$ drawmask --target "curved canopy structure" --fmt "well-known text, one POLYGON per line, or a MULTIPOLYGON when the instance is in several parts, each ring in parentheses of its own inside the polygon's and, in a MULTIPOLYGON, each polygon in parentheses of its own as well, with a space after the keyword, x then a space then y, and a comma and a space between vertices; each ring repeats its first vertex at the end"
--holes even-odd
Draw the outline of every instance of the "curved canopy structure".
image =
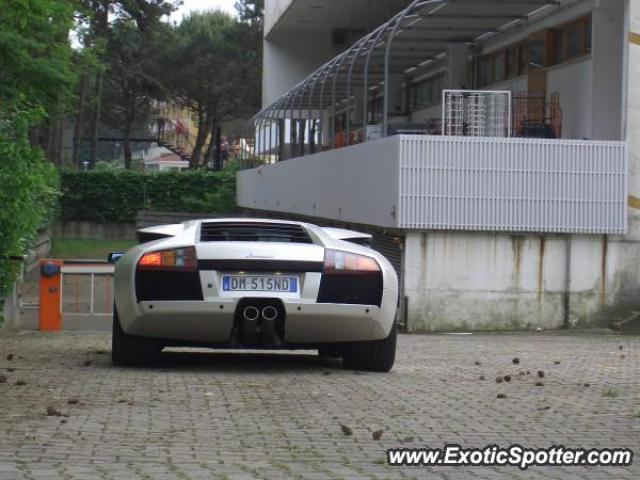
POLYGON ((438 62, 446 60, 452 46, 465 45, 470 56, 478 45, 503 34, 525 26, 530 21, 552 13, 572 2, 556 0, 413 0, 408 6, 386 22, 364 36, 339 55, 323 65, 270 105, 255 115, 248 123, 248 135, 253 141, 247 160, 270 163, 327 149, 349 145, 389 135, 393 117, 399 115, 393 102, 398 91, 413 75, 438 62))

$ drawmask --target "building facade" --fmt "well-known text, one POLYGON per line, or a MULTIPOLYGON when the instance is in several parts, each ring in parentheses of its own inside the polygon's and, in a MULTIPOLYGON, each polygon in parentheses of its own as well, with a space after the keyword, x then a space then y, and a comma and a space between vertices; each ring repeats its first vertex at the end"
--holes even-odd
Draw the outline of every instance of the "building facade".
POLYGON ((632 80, 640 65, 640 0, 346 0, 266 0, 264 55, 264 109, 250 121, 254 148, 238 178, 238 205, 263 214, 298 218, 366 230, 374 235, 374 245, 394 261, 401 280, 403 322, 413 331, 447 331, 602 325, 625 317, 640 306, 640 187, 638 180, 640 141, 638 134, 640 92, 632 80))

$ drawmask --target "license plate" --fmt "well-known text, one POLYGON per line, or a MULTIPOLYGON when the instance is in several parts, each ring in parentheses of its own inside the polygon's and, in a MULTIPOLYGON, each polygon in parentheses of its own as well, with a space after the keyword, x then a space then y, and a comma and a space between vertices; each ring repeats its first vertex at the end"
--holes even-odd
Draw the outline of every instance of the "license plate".
POLYGON ((298 278, 294 277, 270 275, 253 276, 249 275, 224 275, 222 280, 223 291, 249 291, 272 292, 281 292, 298 293, 298 278))

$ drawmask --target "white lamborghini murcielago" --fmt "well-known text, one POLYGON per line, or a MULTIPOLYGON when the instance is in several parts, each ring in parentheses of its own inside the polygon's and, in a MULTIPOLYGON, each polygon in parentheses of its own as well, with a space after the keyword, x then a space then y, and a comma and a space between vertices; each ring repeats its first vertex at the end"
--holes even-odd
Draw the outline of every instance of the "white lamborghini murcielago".
POLYGON ((112 354, 115 365, 136 365, 153 363, 165 346, 198 346, 215 348, 282 349, 317 349, 321 356, 341 357, 346 368, 387 372, 394 364, 396 345, 396 317, 398 298, 398 279, 393 267, 384 256, 365 245, 370 238, 367 234, 298 222, 240 218, 189 221, 179 224, 147 228, 139 231, 140 243, 118 259, 115 266, 115 303, 113 321, 112 354))

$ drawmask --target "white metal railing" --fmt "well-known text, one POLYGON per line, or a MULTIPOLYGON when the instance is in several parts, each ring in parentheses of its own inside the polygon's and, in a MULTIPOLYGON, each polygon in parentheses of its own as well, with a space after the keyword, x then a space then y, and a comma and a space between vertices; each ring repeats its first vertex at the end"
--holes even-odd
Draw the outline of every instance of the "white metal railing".
POLYGON ((627 148, 625 142, 610 142, 509 138, 482 138, 427 136, 402 136, 400 152, 400 189, 398 227, 415 229, 442 229, 529 232, 557 232, 595 234, 623 234, 627 227, 627 148))

